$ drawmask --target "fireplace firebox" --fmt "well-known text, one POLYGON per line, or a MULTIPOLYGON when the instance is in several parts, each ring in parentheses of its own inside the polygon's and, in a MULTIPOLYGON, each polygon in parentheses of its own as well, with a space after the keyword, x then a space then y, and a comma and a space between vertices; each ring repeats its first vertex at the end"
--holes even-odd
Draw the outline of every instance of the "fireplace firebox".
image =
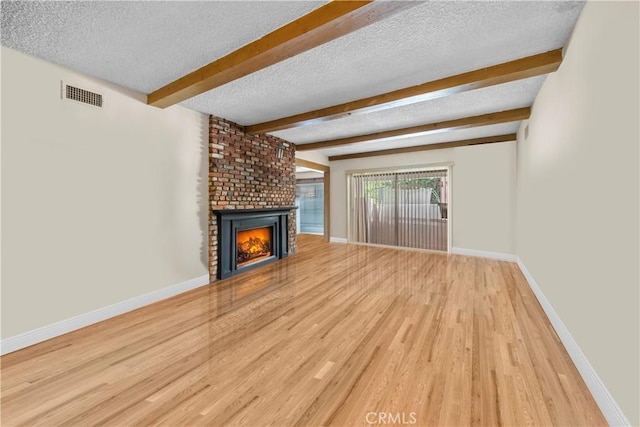
POLYGON ((272 227, 262 227, 256 229, 237 231, 237 258, 236 263, 238 267, 244 266, 267 259, 271 256, 272 227))
POLYGON ((215 210, 218 224, 218 278, 222 279, 288 256, 288 213, 296 207, 288 207, 284 208, 273 208, 242 210, 215 210))

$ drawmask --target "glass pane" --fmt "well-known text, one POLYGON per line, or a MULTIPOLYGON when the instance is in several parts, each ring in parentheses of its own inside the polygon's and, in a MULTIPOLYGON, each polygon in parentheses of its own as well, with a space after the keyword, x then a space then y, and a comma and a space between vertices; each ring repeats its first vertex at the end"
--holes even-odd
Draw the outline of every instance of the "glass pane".
POLYGON ((303 233, 324 234, 324 183, 306 183, 304 184, 297 184, 296 191, 296 200, 299 207, 297 215, 299 219, 298 226, 298 232, 303 233))
POLYGON ((389 172, 354 174, 350 177, 350 203, 349 237, 350 241, 445 251, 448 246, 448 196, 447 170, 424 170, 407 172, 389 172))

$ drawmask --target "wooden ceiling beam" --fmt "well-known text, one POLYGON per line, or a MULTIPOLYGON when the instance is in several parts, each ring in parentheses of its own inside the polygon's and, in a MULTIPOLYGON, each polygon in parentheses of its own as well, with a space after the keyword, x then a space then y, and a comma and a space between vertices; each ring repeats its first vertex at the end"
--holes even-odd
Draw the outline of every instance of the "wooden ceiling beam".
POLYGON ((170 106, 282 61, 364 27, 420 3, 411 1, 367 1, 332 1, 305 15, 217 60, 206 65, 149 94, 147 98, 147 104, 163 108, 170 106))
POLYGON ((514 133, 510 134, 463 140, 431 144, 374 151, 333 156, 329 156, 329 160, 332 161, 352 159, 386 155, 424 151, 460 147, 486 144, 515 141, 518 135, 514 133))
POLYGON ((562 62, 562 48, 551 51, 449 77, 370 97, 271 121, 247 126, 247 132, 255 134, 271 132, 303 126, 341 118, 345 116, 379 111, 420 102, 476 89, 532 77, 556 71, 562 62))
POLYGON ((352 144, 360 142, 392 138, 405 138, 411 136, 425 135, 442 132, 497 124, 524 120, 529 118, 531 110, 530 107, 521 108, 469 117, 399 129, 379 132, 337 139, 304 144, 296 144, 296 151, 306 151, 333 147, 352 144))

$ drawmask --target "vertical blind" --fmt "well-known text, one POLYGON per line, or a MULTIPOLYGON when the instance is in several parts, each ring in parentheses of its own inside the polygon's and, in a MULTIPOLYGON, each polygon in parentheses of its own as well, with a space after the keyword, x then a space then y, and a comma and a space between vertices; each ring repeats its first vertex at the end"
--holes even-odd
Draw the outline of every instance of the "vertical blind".
POLYGON ((402 172, 354 173, 350 175, 349 226, 349 241, 445 251, 448 247, 448 171, 443 169, 402 172))

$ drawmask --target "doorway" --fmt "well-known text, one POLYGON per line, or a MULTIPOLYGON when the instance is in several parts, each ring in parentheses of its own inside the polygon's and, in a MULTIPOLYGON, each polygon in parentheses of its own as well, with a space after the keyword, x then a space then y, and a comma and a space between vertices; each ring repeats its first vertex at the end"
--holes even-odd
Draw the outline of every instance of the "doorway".
POLYGON ((296 226, 297 233, 312 234, 323 235, 326 241, 330 239, 330 168, 324 165, 296 158, 296 196, 295 203, 298 208, 296 215, 296 226))
POLYGON ((297 222, 297 227, 298 233, 324 235, 324 188, 323 177, 315 179, 297 179, 296 188, 296 206, 298 207, 297 222))

